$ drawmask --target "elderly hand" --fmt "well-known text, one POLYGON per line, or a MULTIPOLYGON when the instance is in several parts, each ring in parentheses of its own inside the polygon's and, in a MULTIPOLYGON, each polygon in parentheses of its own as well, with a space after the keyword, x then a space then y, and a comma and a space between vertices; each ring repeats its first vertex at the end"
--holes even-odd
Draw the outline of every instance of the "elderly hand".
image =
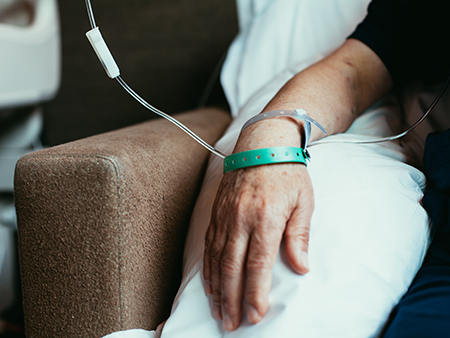
MULTIPOLYGON (((214 204, 211 221, 206 234, 204 262, 204 276, 207 293, 213 296, 213 314, 218 319, 223 319, 224 330, 231 331, 239 326, 243 310, 252 324, 260 321, 268 309, 268 295, 271 285, 271 274, 281 242, 284 236, 286 256, 294 271, 302 275, 310 270, 307 257, 310 221, 314 206, 313 190, 306 167, 301 164, 286 163, 253 167, 232 171, 224 175, 214 204)), ((246 129, 239 140, 234 152, 276 146, 300 146, 300 136, 298 123, 288 119, 282 118, 258 122, 246 129)))
MULTIPOLYGON (((313 209, 313 193, 310 179, 304 164, 273 164, 259 167, 245 168, 225 174, 217 194, 210 224, 206 234, 204 261, 204 276, 207 293, 213 295, 213 312, 218 319, 222 319, 225 330, 233 330, 239 326, 243 307, 250 322, 257 323, 268 309, 268 294, 271 283, 271 273, 281 241, 284 236, 287 259, 294 270, 300 274, 309 271, 307 256, 309 227, 313 209)), ((266 110, 303 108, 325 128, 329 135, 345 131, 359 114, 390 90, 393 85, 389 72, 379 57, 366 45, 358 40, 348 39, 340 48, 323 60, 297 74, 285 84, 267 106, 266 110)), ((300 133, 299 123, 285 117, 259 121, 245 129, 238 140, 235 152, 281 146, 300 146, 300 133)), ((320 138, 317 130, 313 129, 312 140, 320 138)))

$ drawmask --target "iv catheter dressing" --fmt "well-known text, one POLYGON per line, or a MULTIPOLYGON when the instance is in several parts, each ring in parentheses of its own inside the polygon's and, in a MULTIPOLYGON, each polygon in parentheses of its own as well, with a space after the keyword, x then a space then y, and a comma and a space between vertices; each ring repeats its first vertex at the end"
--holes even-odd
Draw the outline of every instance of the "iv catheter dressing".
MULTIPOLYGON (((90 0, 85 0, 90 24, 92 29, 86 33, 86 35, 109 77, 116 80, 131 96, 149 110, 174 124, 190 136, 209 151, 223 159, 227 156, 210 145, 205 141, 180 122, 169 115, 156 108, 147 102, 141 97, 130 87, 126 83, 120 76, 120 71, 100 32, 99 28, 96 24, 90 0)), ((334 140, 325 138, 317 141, 311 142, 310 145, 315 145, 329 143, 342 143, 371 144, 385 142, 396 140, 406 135, 420 125, 436 105, 450 83, 450 76, 441 90, 427 110, 420 119, 415 122, 412 126, 403 132, 395 136, 380 138, 369 140, 334 140)))

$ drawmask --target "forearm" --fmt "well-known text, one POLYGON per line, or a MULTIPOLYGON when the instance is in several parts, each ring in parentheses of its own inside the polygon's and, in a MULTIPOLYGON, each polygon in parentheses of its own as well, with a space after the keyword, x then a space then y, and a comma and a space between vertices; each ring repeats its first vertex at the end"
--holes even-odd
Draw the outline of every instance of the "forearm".
MULTIPOLYGON (((334 53, 320 62, 297 74, 281 89, 265 108, 262 112, 280 109, 292 110, 300 108, 304 110, 324 127, 329 135, 342 132, 348 129, 356 117, 392 88, 392 80, 384 64, 372 50, 359 41, 350 39, 334 53)), ((246 129, 240 139, 236 150, 240 151, 249 149, 274 146, 299 146, 301 129, 300 122, 285 118, 260 121, 246 129)), ((315 140, 323 136, 317 129, 313 127, 311 140, 315 140)))

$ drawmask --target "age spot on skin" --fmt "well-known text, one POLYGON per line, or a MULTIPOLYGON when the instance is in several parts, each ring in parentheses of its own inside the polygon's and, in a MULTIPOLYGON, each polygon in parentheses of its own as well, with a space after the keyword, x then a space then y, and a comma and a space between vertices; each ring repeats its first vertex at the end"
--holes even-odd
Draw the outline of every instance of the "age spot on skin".
POLYGON ((354 67, 354 65, 350 60, 346 58, 345 60, 344 58, 344 63, 351 67, 354 67))

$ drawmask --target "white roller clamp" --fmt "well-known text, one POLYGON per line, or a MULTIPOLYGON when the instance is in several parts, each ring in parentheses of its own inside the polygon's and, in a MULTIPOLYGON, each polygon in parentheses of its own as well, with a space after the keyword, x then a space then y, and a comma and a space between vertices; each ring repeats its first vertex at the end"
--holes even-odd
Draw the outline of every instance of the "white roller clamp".
POLYGON ((120 75, 120 71, 110 51, 105 42, 99 29, 99 27, 95 27, 95 28, 87 32, 86 35, 93 48, 104 68, 109 77, 113 79, 120 75))

